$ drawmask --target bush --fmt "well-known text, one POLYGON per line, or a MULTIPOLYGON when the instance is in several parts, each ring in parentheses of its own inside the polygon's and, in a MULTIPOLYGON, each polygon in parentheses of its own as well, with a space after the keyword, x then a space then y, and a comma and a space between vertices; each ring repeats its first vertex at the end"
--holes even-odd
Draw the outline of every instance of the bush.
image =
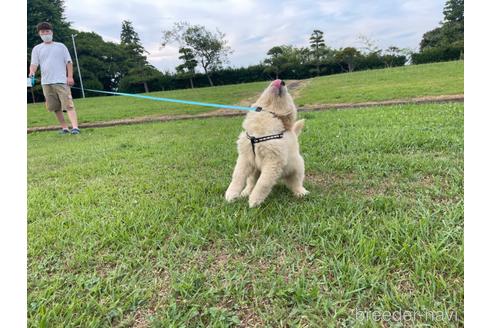
POLYGON ((450 47, 428 48, 419 53, 412 54, 412 64, 421 64, 435 62, 451 61, 454 60, 463 59, 464 49, 465 48, 461 47, 452 46, 450 47))

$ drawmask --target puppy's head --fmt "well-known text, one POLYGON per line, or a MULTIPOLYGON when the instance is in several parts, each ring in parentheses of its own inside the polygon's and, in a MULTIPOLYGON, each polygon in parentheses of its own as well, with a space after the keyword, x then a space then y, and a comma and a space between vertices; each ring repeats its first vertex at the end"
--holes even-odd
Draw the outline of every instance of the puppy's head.
POLYGON ((285 116, 293 113, 296 109, 292 98, 288 91, 284 81, 277 79, 270 83, 270 85, 266 88, 262 94, 253 106, 258 108, 258 106, 275 113, 280 116, 285 116))

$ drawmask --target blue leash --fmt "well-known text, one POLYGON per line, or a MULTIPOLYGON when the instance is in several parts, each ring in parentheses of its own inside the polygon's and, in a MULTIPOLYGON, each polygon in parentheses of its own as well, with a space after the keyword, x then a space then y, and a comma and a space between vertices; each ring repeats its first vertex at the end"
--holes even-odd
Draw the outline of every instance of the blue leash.
MULTIPOLYGON (((90 89, 85 89, 83 90, 92 92, 105 94, 116 95, 131 97, 145 99, 160 101, 188 104, 201 106, 205 106, 217 108, 226 108, 240 110, 255 111, 259 111, 258 108, 240 106, 228 105, 217 104, 211 103, 206 103, 193 101, 189 101, 176 99, 157 97, 141 95, 136 94, 113 92, 109 91, 105 91, 90 89)), ((73 88, 81 90, 81 88, 75 87, 71 87, 73 88)))

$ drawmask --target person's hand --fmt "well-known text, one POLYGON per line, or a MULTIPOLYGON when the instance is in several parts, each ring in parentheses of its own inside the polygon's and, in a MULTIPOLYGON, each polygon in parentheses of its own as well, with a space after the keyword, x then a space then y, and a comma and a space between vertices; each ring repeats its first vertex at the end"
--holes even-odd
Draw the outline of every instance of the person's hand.
POLYGON ((67 83, 69 86, 73 86, 75 83, 73 78, 69 77, 67 77, 67 83))

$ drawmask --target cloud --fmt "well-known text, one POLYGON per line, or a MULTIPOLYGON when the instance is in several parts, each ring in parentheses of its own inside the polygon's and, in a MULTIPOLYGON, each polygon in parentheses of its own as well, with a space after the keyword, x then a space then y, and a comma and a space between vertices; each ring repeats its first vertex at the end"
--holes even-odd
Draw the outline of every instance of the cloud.
POLYGON ((314 29, 319 29, 325 32, 325 39, 328 45, 336 48, 357 45, 357 36, 362 34, 377 42, 382 49, 392 45, 416 49, 423 33, 437 26, 442 17, 442 10, 445 0, 382 0, 368 1, 346 0, 286 0, 282 1, 226 0, 193 1, 189 0, 172 1, 168 0, 128 0, 124 2, 113 0, 65 0, 65 13, 74 28, 99 33, 106 41, 119 41, 122 20, 131 20, 146 50, 150 52, 149 61, 160 70, 172 70, 179 64, 177 46, 171 45, 161 49, 162 30, 171 28, 174 22, 187 21, 193 24, 203 25, 208 29, 213 31, 217 28, 226 34, 226 38, 234 51, 230 58, 230 64, 235 67, 256 64, 265 58, 267 50, 276 45, 289 44, 296 46, 308 46, 308 39, 314 29))

